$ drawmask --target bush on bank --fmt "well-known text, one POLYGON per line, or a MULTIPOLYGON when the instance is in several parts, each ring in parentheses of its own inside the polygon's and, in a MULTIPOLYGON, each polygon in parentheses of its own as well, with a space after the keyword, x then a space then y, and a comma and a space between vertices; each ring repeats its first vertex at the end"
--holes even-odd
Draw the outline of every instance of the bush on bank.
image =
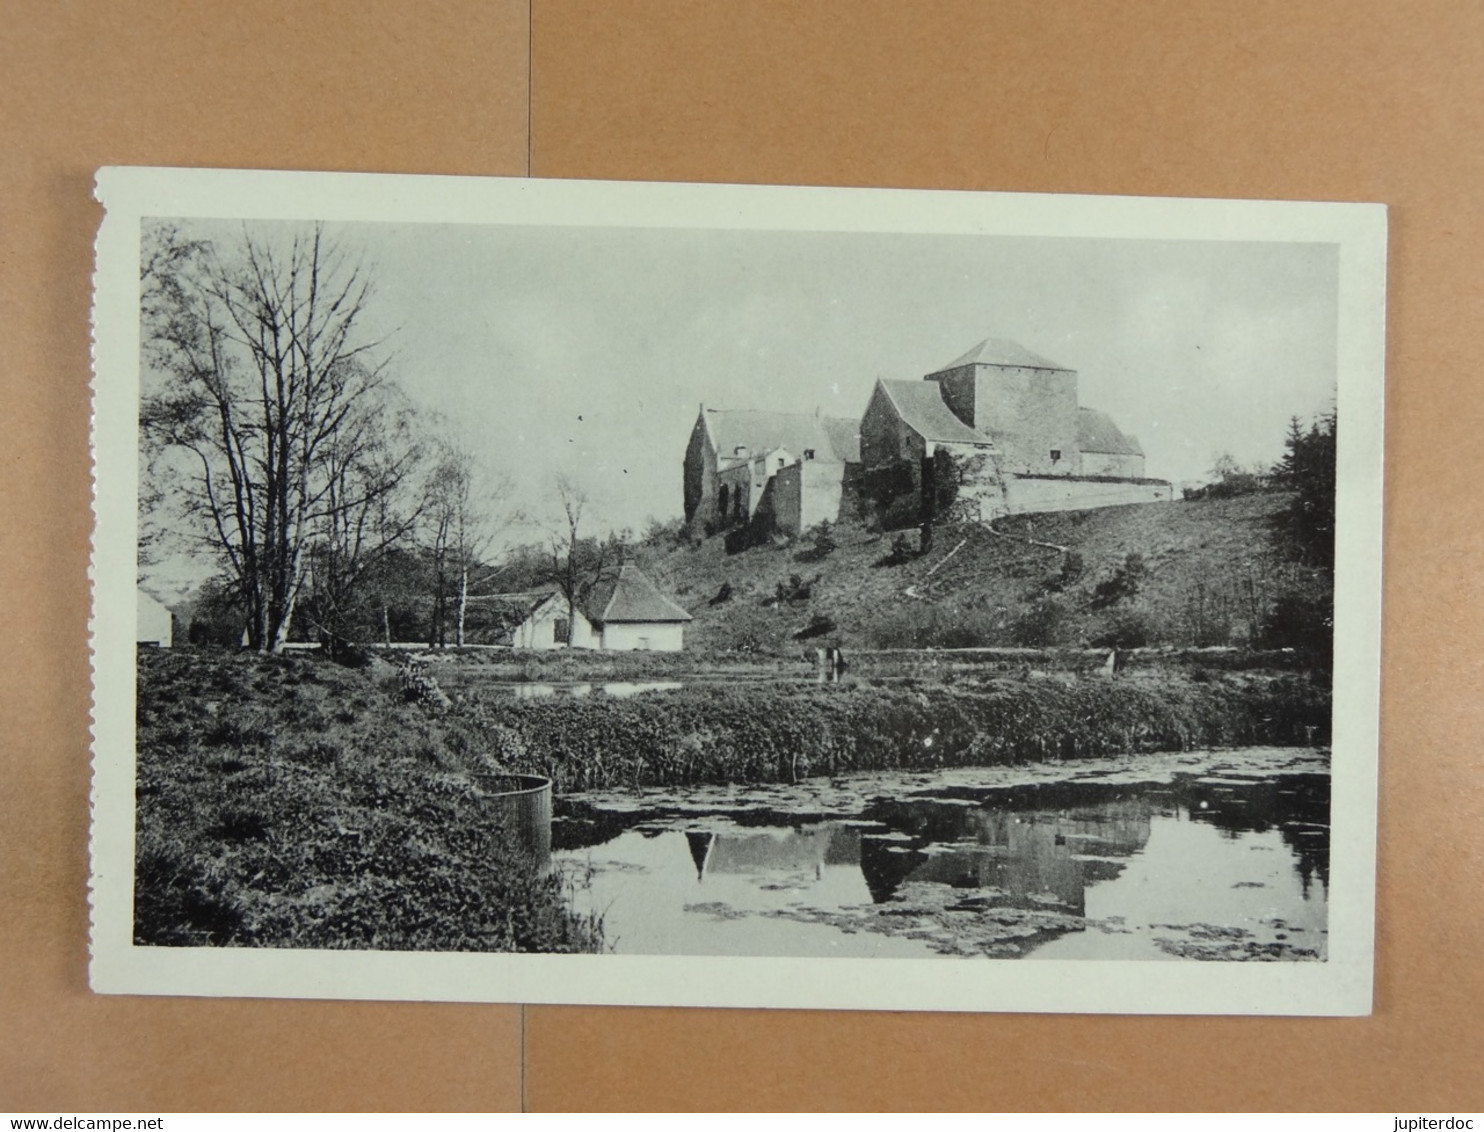
POLYGON ((607 697, 513 701, 486 694, 461 709, 479 727, 497 727, 518 741, 505 747, 512 769, 549 775, 561 790, 716 782, 789 782, 810 775, 885 769, 999 764, 1229 745, 1280 745, 1329 741, 1329 692, 1301 675, 1150 682, 1082 680, 1001 680, 975 686, 866 687, 805 685, 701 686, 622 699, 607 697))

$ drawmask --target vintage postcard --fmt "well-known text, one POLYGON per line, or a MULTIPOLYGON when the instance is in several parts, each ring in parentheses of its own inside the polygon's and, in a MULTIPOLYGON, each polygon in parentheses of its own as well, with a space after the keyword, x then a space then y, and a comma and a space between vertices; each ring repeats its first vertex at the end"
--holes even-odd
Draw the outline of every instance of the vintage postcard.
POLYGON ((100 172, 95 321, 94 781, 91 978, 98 992, 894 1010, 1348 1014, 1370 1011, 1373 954, 1386 219, 1378 205, 109 168, 100 172))

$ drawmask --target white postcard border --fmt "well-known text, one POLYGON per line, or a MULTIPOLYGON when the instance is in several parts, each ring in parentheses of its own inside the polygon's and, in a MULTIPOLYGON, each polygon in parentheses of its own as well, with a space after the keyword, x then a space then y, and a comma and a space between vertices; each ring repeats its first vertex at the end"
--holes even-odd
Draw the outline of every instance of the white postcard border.
POLYGON ((716 185, 692 185, 215 170, 109 168, 99 171, 96 194, 108 210, 98 237, 95 281, 93 446, 96 524, 91 565, 94 759, 91 899, 91 986, 99 993, 892 1010, 1352 1015, 1370 1012, 1372 990, 1379 678, 1386 215, 1381 205, 716 185), (134 837, 134 657, 140 220, 151 216, 435 223, 717 228, 1335 243, 1340 249, 1336 615, 1329 960, 1316 963, 1091 962, 1019 960, 788 959, 298 951, 285 949, 136 947, 131 941, 134 837))

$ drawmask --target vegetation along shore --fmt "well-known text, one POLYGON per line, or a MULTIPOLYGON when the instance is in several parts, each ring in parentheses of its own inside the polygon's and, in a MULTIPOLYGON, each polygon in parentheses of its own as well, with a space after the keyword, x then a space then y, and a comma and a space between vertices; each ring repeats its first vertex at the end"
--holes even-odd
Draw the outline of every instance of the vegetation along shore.
POLYGON ((1144 679, 1134 670, 1116 680, 1029 671, 970 675, 949 683, 906 678, 827 685, 777 679, 744 686, 701 680, 676 689, 624 698, 605 695, 527 699, 471 684, 451 702, 417 692, 386 662, 352 669, 314 657, 143 650, 139 669, 136 935, 139 943, 457 950, 589 951, 602 948, 602 923, 573 915, 562 877, 546 872, 511 842, 488 806, 490 776, 512 771, 549 775, 559 791, 714 782, 788 782, 812 775, 883 769, 987 765, 1229 745, 1319 745, 1329 742, 1329 682, 1302 672, 1170 668, 1144 679))

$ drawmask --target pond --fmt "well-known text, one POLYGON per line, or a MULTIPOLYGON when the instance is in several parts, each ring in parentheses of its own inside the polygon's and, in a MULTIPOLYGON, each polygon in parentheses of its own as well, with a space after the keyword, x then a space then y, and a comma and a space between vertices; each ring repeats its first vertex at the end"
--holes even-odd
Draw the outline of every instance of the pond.
POLYGON ((1315 960, 1326 956, 1330 780, 1325 752, 1253 749, 1013 767, 863 774, 747 788, 713 787, 574 795, 558 801, 553 858, 570 880, 578 910, 601 916, 607 945, 620 954, 1128 959, 1315 960))

